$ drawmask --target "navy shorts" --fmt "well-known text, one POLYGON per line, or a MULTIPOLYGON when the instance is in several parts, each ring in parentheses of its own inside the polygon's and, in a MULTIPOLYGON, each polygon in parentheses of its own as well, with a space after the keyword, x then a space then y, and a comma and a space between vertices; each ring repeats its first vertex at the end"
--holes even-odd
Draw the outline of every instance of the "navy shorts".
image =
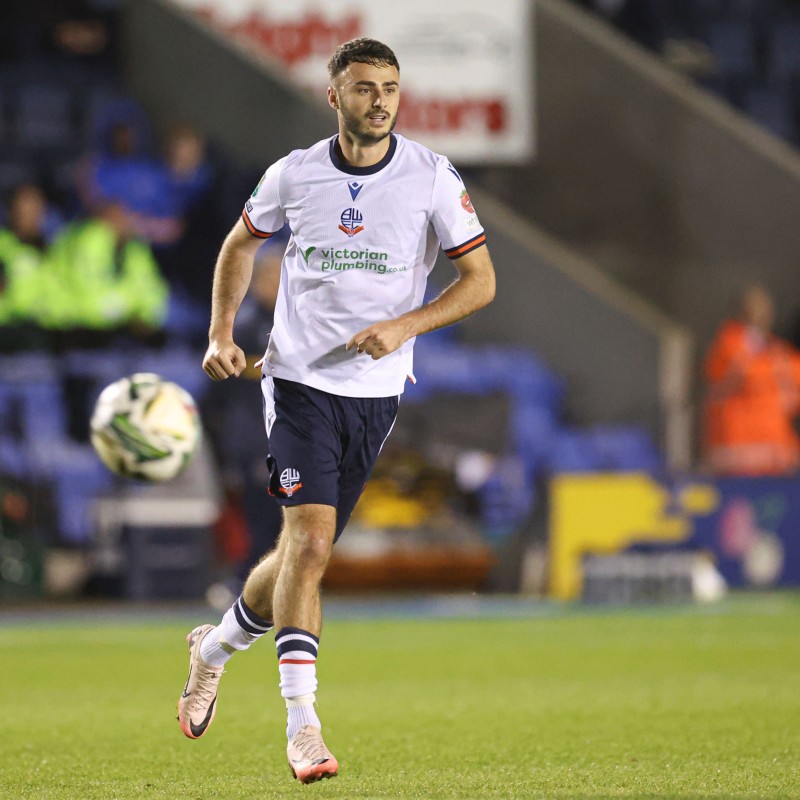
POLYGON ((400 397, 368 398, 344 397, 284 379, 262 376, 261 384, 264 401, 264 416, 269 442, 268 466, 270 475, 269 489, 281 505, 325 504, 337 508, 336 539, 340 536, 363 490, 382 447, 395 422, 400 397))

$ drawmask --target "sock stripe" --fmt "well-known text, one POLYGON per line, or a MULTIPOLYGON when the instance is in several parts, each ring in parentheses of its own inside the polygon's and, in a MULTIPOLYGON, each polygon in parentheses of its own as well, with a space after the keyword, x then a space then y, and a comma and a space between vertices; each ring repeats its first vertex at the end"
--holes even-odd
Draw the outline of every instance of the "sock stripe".
POLYGON ((237 601, 232 607, 236 620, 240 627, 249 633, 255 635, 260 635, 266 632, 252 625, 244 616, 237 601))
POLYGON ((252 624, 259 628, 263 628, 270 631, 275 624, 272 620, 261 617, 249 606, 245 603, 243 594, 240 594, 237 601, 243 613, 252 624))
POLYGON ((276 635, 276 641, 281 639, 285 636, 290 635, 299 635, 309 639, 318 645, 320 641, 318 637, 306 630, 288 626, 280 629, 276 635))
POLYGON ((244 601, 243 596, 240 596, 235 602, 232 607, 233 612, 237 622, 242 629, 255 636, 259 636, 269 631, 272 627, 272 623, 262 618, 251 610, 244 601))
POLYGON ((315 664, 317 659, 299 659, 279 658, 279 664, 315 664))
POLYGON ((287 640, 286 639, 276 642, 278 658, 285 656, 291 652, 296 652, 300 651, 311 654, 315 659, 318 654, 318 649, 316 645, 303 639, 293 637, 287 640))

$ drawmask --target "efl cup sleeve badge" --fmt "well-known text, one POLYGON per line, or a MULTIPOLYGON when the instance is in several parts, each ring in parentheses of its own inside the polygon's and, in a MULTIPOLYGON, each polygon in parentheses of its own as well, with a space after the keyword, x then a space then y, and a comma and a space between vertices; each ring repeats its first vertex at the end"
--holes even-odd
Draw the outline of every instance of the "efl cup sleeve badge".
POLYGON ((471 214, 476 213, 470 199, 469 194, 465 188, 460 195, 460 199, 462 207, 464 210, 471 214))
POLYGON ((251 199, 256 197, 263 182, 266 176, 266 173, 264 173, 256 186, 253 191, 251 195, 251 199))
POLYGON ((290 497, 302 487, 300 480, 300 475, 299 471, 293 468, 286 468, 281 473, 279 478, 280 486, 280 490, 286 497, 290 497))
POLYGON ((352 237, 364 230, 362 214, 355 208, 348 208, 341 213, 339 229, 348 235, 348 237, 352 237))

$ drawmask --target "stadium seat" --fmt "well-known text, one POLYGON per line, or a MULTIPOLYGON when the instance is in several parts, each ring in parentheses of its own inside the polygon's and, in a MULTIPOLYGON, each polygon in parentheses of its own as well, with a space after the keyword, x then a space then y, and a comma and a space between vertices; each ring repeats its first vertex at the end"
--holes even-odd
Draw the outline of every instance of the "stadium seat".
POLYGON ((664 461, 647 430, 641 426, 625 425, 597 425, 591 427, 586 433, 588 441, 596 454, 602 469, 626 471, 657 471, 664 468, 664 461))
POLYGON ((530 402, 515 402, 512 406, 510 424, 511 444, 520 455, 531 472, 537 472, 547 464, 549 454, 559 433, 559 427, 556 416, 549 407, 530 402))
POLYGON ((780 22, 774 29, 769 44, 768 65, 767 70, 769 80, 773 83, 784 84, 788 82, 795 76, 800 75, 800 22, 780 22))
POLYGON ((792 141, 796 134, 795 122, 793 116, 789 92, 781 88, 770 89, 762 88, 747 92, 744 103, 746 111, 760 124, 775 135, 792 141))
POLYGON ((562 429, 554 439, 551 450, 547 453, 547 467, 551 473, 571 473, 594 472, 602 469, 601 459, 595 449, 591 440, 584 432, 573 429, 562 429))
POLYGON ((645 428, 634 425, 597 425, 586 429, 563 429, 554 437, 551 449, 548 453, 548 467, 553 472, 632 471, 661 471, 664 467, 664 460, 645 428))
POLYGON ((202 353, 192 349, 181 346, 171 346, 158 351, 144 350, 132 352, 128 367, 128 372, 153 372, 181 386, 198 399, 211 383, 202 368, 202 353))
POLYGON ((753 33, 749 23, 733 20, 712 23, 709 33, 709 45, 718 62, 719 73, 727 77, 748 77, 756 74, 757 66, 753 33))
POLYGON ((69 87, 55 83, 36 83, 20 86, 17 91, 14 119, 15 142, 17 147, 26 150, 34 149, 55 150, 73 150, 80 144, 73 116, 73 92, 69 87))
POLYGON ((0 474, 18 479, 26 477, 29 472, 29 465, 25 450, 21 443, 16 439, 10 436, 4 435, 0 435, 0 474))
POLYGON ((62 539, 73 544, 88 544, 92 542, 94 531, 94 521, 92 515, 92 506, 96 497, 111 486, 115 479, 99 460, 90 446, 84 445, 65 444, 54 449, 53 455, 55 462, 52 477, 59 520, 58 528, 62 539))

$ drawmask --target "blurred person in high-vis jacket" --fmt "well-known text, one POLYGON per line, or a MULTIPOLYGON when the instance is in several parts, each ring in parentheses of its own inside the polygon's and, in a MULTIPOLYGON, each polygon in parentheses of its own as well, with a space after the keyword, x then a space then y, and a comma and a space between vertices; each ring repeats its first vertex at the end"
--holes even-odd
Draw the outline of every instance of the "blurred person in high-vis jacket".
POLYGON ((773 333, 774 305, 769 292, 761 285, 750 285, 742 292, 736 318, 724 321, 706 355, 704 370, 707 387, 704 439, 705 454, 709 467, 716 473, 726 475, 784 475, 794 473, 800 465, 800 443, 793 422, 800 411, 800 351, 773 333))

